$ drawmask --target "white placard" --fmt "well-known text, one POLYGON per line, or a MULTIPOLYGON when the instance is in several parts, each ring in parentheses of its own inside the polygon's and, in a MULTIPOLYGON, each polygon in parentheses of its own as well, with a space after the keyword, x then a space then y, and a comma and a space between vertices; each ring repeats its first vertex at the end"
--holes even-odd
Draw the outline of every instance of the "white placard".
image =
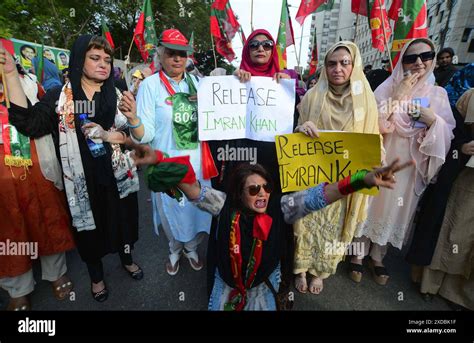
POLYGON ((292 133, 295 98, 295 80, 282 80, 278 83, 269 77, 252 77, 250 81, 242 83, 234 76, 217 76, 215 77, 205 77, 200 81, 198 89, 198 118, 199 140, 203 141, 248 138, 253 140, 274 142, 276 135, 292 133))

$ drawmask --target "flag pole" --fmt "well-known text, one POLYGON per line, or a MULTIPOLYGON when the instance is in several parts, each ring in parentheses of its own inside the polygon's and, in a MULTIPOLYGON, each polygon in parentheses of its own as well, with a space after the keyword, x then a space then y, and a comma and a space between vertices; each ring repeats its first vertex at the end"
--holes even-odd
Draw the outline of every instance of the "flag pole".
POLYGON ((135 34, 134 34, 131 41, 130 48, 129 46, 127 57, 128 55, 128 59, 130 62, 130 55, 131 51, 134 41, 135 34))
MULTIPOLYGON (((303 37, 304 21, 303 24, 301 26, 300 43, 299 50, 299 54, 296 53, 296 45, 295 48, 295 53, 298 65, 298 70, 300 70, 300 61, 301 55, 302 43, 303 37)), ((302 73, 301 71, 300 76, 301 81, 303 81, 303 71, 302 73)))
MULTIPOLYGON (((389 59, 391 68, 392 72, 393 70, 393 64, 390 51, 386 37, 385 22, 383 17, 382 14, 382 11, 380 11, 381 16, 382 16, 381 20, 382 21, 382 25, 384 41, 388 54, 389 59)), ((379 0, 376 0, 376 3, 380 5, 379 0)), ((384 10, 385 8, 385 3, 384 5, 384 10)))
POLYGON ((10 103, 8 91, 7 82, 5 77, 4 66, 3 64, 0 64, 0 72, 2 80, 4 96, 5 97, 6 107, 9 108, 10 108, 10 103))
POLYGON ((214 43, 213 38, 212 32, 210 30, 211 40, 212 48, 215 65, 215 68, 217 68, 217 60, 216 56, 214 43))
POLYGON ((253 0, 251 0, 251 16, 250 21, 251 29, 252 33, 254 31, 253 24, 253 0))

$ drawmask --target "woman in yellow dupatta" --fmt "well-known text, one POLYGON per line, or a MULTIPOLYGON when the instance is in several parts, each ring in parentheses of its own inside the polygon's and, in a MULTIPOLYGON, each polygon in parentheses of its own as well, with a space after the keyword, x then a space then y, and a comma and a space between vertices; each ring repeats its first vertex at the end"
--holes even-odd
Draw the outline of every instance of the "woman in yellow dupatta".
MULTIPOLYGON (((332 46, 326 55, 325 62, 318 83, 302 98, 301 114, 295 132, 302 132, 314 138, 317 134, 317 130, 331 130, 373 134, 379 134, 378 121, 378 112, 375 98, 369 84, 364 75, 360 53, 358 48, 353 42, 341 41, 332 46)), ((344 256, 343 252, 338 255, 336 249, 326 249, 336 243, 343 243, 345 247, 351 243, 357 224, 365 220, 366 214, 367 195, 355 193, 346 198, 335 203, 320 211, 311 214, 297 221, 294 225, 294 232, 296 237, 294 274, 296 274, 295 286, 298 291, 305 293, 308 289, 306 278, 307 271, 312 277, 309 286, 309 291, 314 294, 319 294, 323 287, 323 280, 336 272, 337 266, 344 256)))

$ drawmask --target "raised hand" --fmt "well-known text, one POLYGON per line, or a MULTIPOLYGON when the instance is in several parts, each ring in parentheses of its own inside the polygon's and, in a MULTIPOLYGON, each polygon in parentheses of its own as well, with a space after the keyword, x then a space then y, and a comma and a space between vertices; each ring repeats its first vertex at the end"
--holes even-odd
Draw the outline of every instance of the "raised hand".
POLYGON ((395 174, 397 172, 413 165, 415 165, 415 161, 411 160, 402 164, 399 163, 399 158, 396 158, 391 164, 385 167, 378 168, 370 172, 364 177, 364 181, 367 186, 371 187, 378 186, 386 188, 394 189, 396 183, 395 174))
POLYGON ((142 165, 150 165, 155 164, 158 162, 158 158, 156 152, 148 145, 144 145, 132 143, 128 145, 134 150, 131 155, 134 161, 137 166, 142 165))
POLYGON ((137 119, 136 106, 136 102, 134 97, 132 93, 128 91, 124 91, 123 96, 119 103, 119 109, 127 118, 129 122, 129 123, 134 124, 137 119))
POLYGON ((410 74, 406 75, 395 90, 394 92, 393 99, 398 101, 405 100, 405 99, 411 92, 411 91, 418 81, 419 77, 419 73, 412 73, 414 74, 410 74))
POLYGON ((17 70, 15 64, 11 55, 6 49, 4 49, 2 44, 0 41, 0 69, 3 67, 5 74, 13 73, 17 70))

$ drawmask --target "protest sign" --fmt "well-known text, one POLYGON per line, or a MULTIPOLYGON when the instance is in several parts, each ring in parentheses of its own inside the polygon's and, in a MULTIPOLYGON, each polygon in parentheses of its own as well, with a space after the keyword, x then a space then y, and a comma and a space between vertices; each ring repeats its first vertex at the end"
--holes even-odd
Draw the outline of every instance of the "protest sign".
MULTIPOLYGON (((320 132, 320 137, 313 139, 301 133, 282 135, 277 136, 275 141, 280 172, 280 177, 282 192, 297 191, 303 190, 323 182, 334 183, 362 169, 372 170, 372 168, 381 164, 381 153, 380 136, 376 134, 368 134, 345 132, 320 132)), ((369 190, 364 190, 363 193, 370 194, 377 194, 377 188, 369 190)))
POLYGON ((203 141, 212 140, 222 140, 244 138, 261 141, 274 142, 276 135, 289 133, 293 132, 293 120, 295 97, 295 80, 282 80, 278 83, 268 77, 252 77, 250 81, 242 83, 234 76, 220 76, 218 77, 206 77, 200 81, 198 89, 198 118, 199 140, 203 141))

